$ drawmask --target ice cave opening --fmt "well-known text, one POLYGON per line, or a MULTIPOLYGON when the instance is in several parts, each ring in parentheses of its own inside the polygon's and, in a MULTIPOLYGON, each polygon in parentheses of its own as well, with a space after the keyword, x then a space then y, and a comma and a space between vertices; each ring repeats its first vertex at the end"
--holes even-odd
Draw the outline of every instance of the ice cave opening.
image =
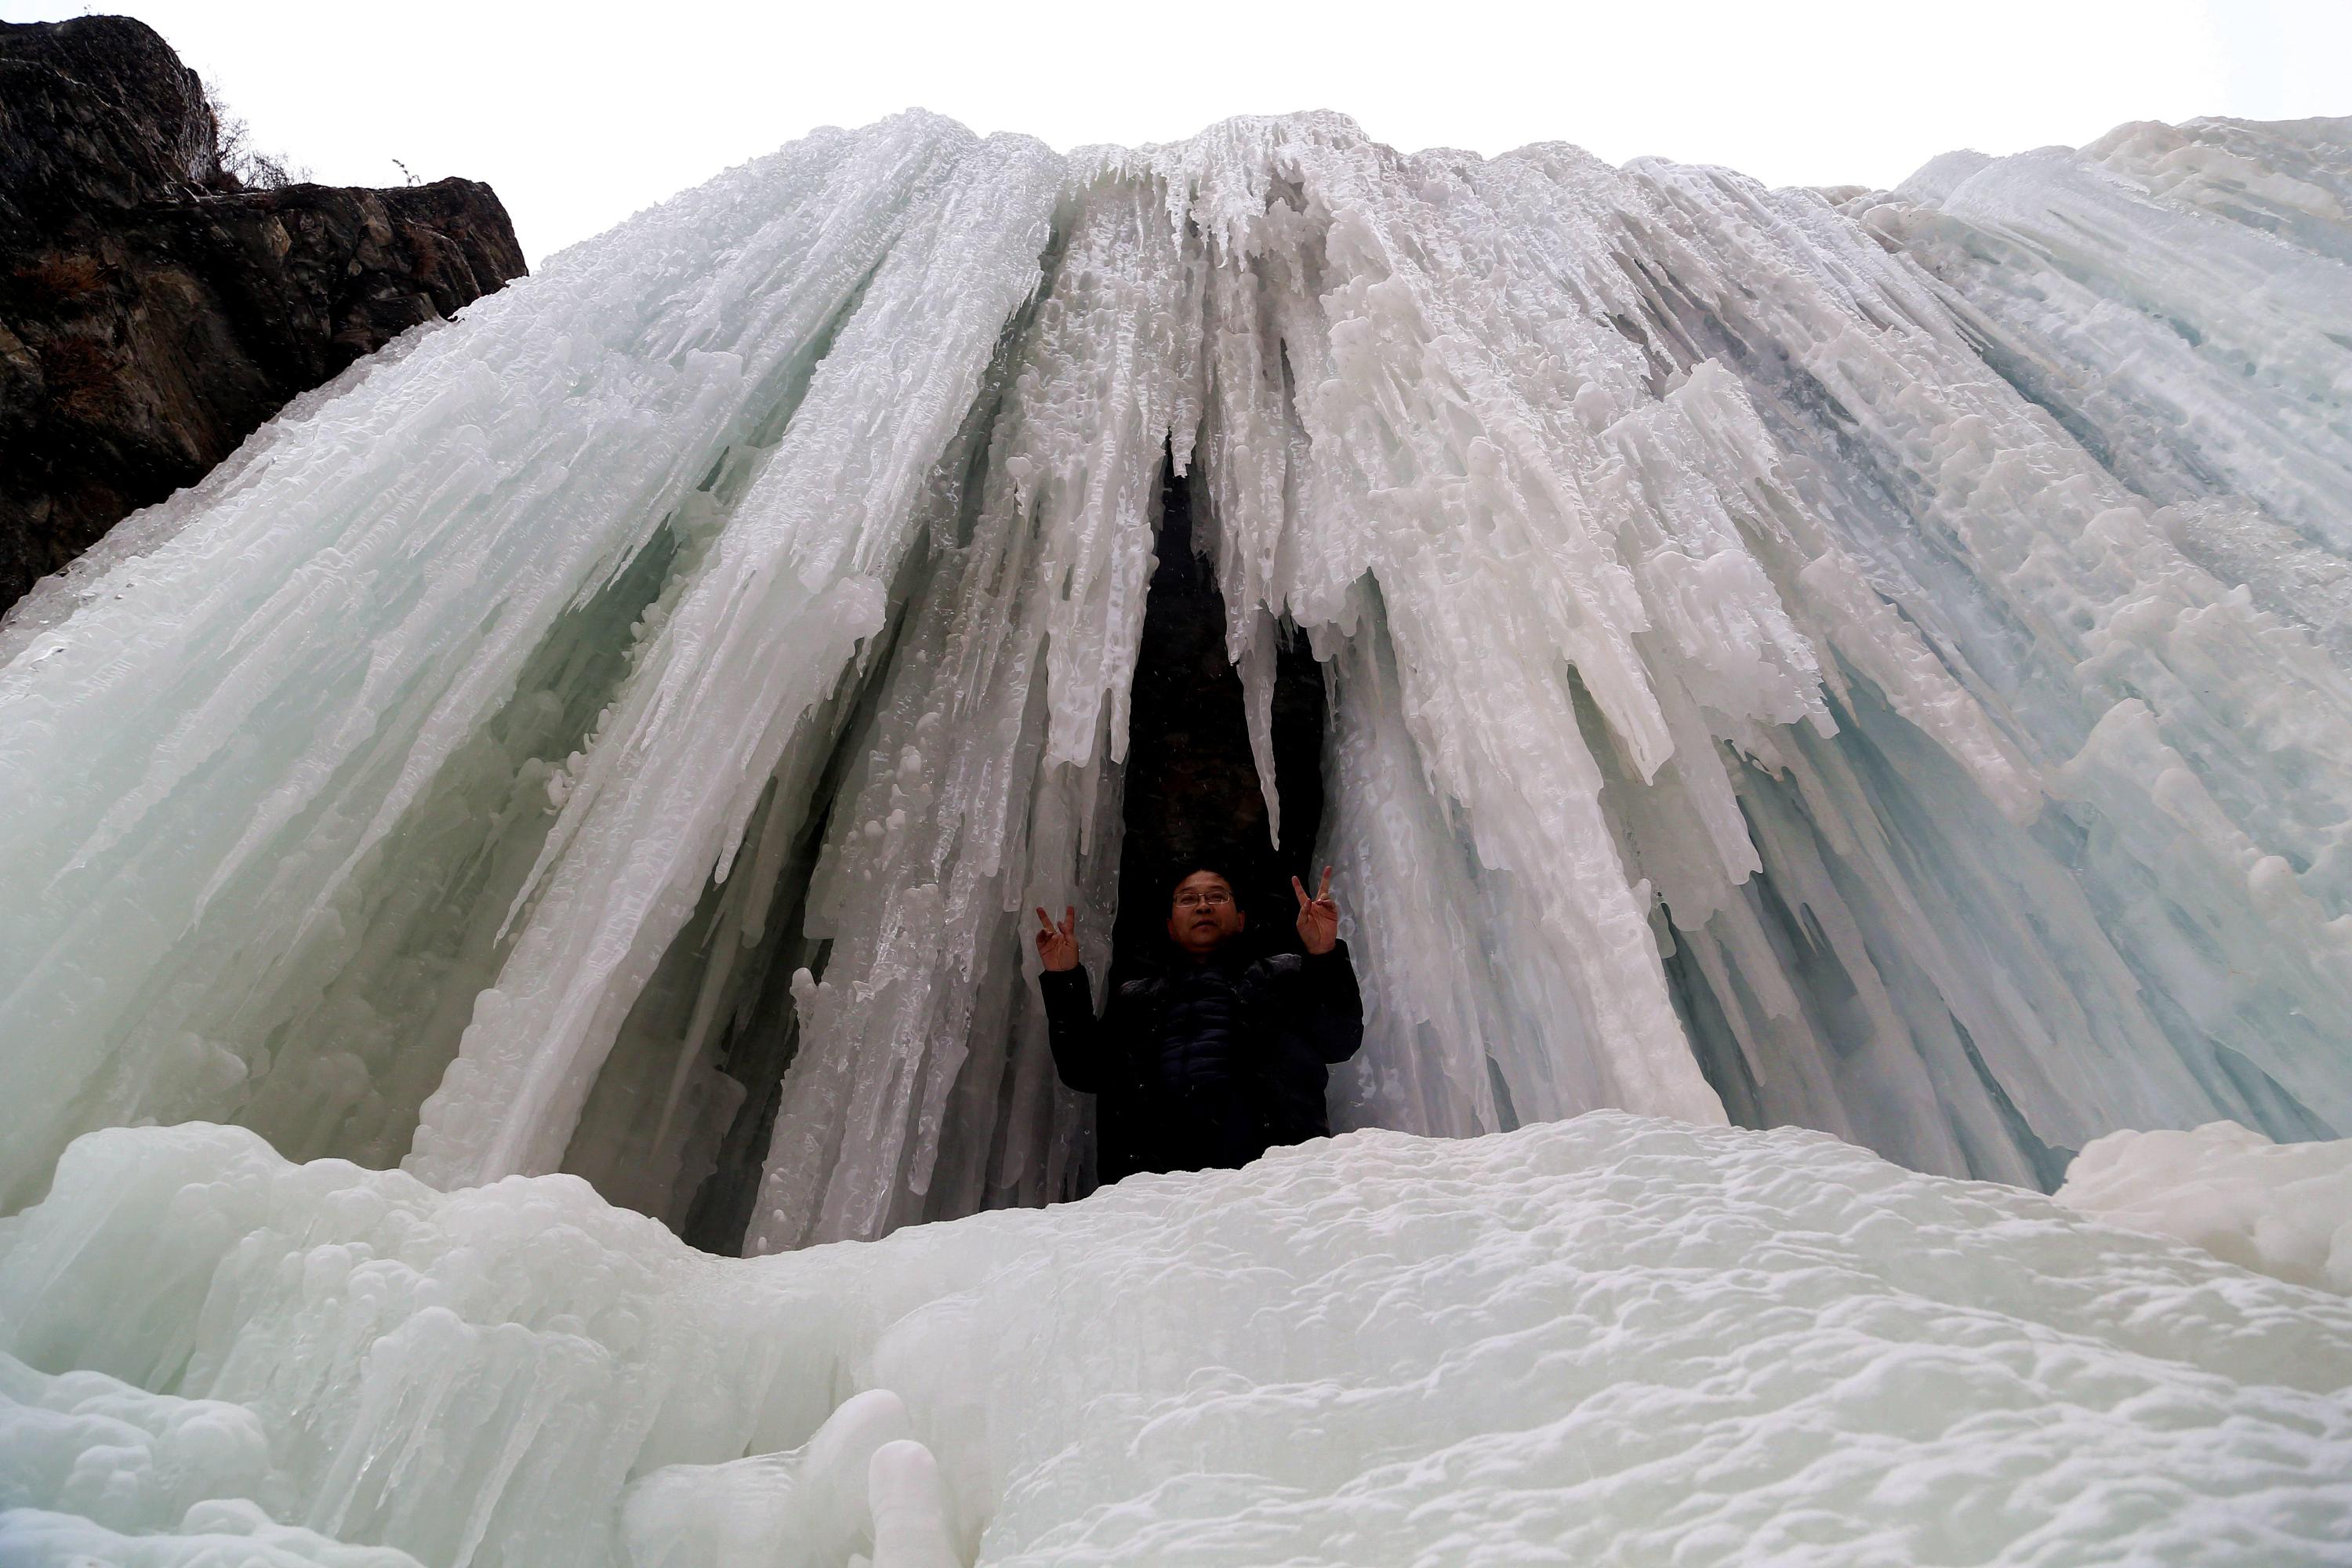
MULTIPOLYGON (((1118 882, 1105 988, 1160 960, 1168 879, 1181 868, 1208 862, 1230 868, 1264 946, 1287 942, 1293 875, 1311 881, 1324 809, 1325 679, 1302 635, 1279 634, 1261 741, 1253 742, 1246 693, 1228 647, 1229 616, 1216 580, 1213 529, 1198 523, 1194 486, 1164 456, 1152 525, 1152 561, 1131 679, 1125 760, 1118 769, 1118 882)), ((831 942, 801 935, 808 895, 861 724, 853 718, 815 778, 806 820, 788 851, 750 873, 769 879, 779 948, 756 956, 767 977, 719 1014, 711 1005, 713 944, 727 888, 712 884, 631 1012, 588 1100, 561 1168, 590 1178, 605 1197, 662 1219, 693 1246, 729 1256, 741 1251, 798 1034, 794 976, 823 983, 831 942), (706 1048, 709 1062, 693 1101, 677 1065, 706 1048), (646 1174, 677 1166, 667 1186, 646 1174)), ((676 552, 658 549, 619 592, 641 599, 676 552)), ((1062 1195, 1092 1190, 1082 1155, 1062 1195)), ((888 668, 887 647, 874 655, 875 668, 888 668)))
POLYGON ((1262 939, 1279 945, 1288 931, 1294 875, 1312 884, 1315 851, 1323 820, 1325 693, 1322 673, 1301 636, 1282 636, 1277 646, 1264 763, 1253 750, 1244 689, 1227 649, 1228 616, 1212 560, 1213 533, 1196 527, 1194 487, 1171 466, 1163 479, 1153 565, 1132 680, 1127 758, 1122 772, 1122 846, 1109 986, 1163 950, 1168 887, 1174 877, 1202 863, 1231 867, 1240 901, 1262 939))

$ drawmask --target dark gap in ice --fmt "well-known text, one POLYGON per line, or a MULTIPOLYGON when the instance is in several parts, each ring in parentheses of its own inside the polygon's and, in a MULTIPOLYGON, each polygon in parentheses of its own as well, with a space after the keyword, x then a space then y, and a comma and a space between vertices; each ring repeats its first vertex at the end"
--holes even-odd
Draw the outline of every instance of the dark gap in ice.
POLYGON ((1984 363, 2024 399, 2048 415, 2061 428, 2104 468, 2128 486, 2130 479, 2118 470, 2114 452, 2099 428, 2078 409, 2079 391, 2067 388, 2054 380, 2053 367, 2037 363, 2004 338, 1987 336, 1978 351, 1984 363))
MULTIPOLYGON (((970 542, 982 503, 989 457, 988 434, 996 425, 1004 390, 1036 314, 1042 289, 1008 320, 1001 332, 983 385, 933 478, 957 492, 954 517, 910 552, 891 588, 889 621, 881 646, 867 652, 860 689, 833 737, 831 749, 814 781, 810 809, 782 868, 768 923, 771 949, 755 996, 730 1024, 719 1047, 715 1067, 744 1087, 744 1098, 719 1142, 714 1163, 675 1226, 682 1238, 703 1251, 740 1256, 763 1179, 784 1079, 798 1052, 798 1014, 791 988, 795 971, 804 966, 820 980, 825 973, 834 942, 803 934, 809 889, 854 763, 870 742, 876 710, 912 603, 939 569, 938 552, 958 552, 970 542)), ((1048 277, 1058 268, 1062 238, 1059 235, 1040 260, 1048 277)))
POLYGON ((2268 1131, 2277 1142, 2333 1141, 2344 1134, 2307 1106, 2255 1061, 2219 1040, 2212 1041, 2215 1063, 2241 1094, 2258 1121, 2254 1124, 2268 1131))
POLYGON ((1485 1060, 1496 1116, 1496 1131, 1507 1132, 1517 1131, 1523 1123, 1516 1110, 1507 1084, 1500 1066, 1492 1055, 1487 1055, 1485 1060))
MULTIPOLYGON (((713 1166, 701 1182, 675 1228, 688 1244, 723 1256, 740 1256, 766 1166, 784 1077, 798 1051, 798 1016, 790 984, 802 966, 822 979, 833 943, 804 935, 808 891, 853 763, 869 742, 875 708, 906 622, 902 615, 894 614, 875 656, 867 661, 863 689, 836 732, 814 789, 809 812, 782 868, 768 922, 770 942, 779 944, 751 1009, 729 1027, 717 1054, 716 1068, 743 1086, 746 1095, 720 1139, 713 1166)), ((921 574, 919 549, 900 574, 910 581, 921 574)), ((893 594, 893 604, 904 606, 906 592, 893 594)))
POLYGON ((1663 966, 1670 998, 1702 1074, 1724 1105, 1727 1116, 1736 1125, 1760 1131, 1768 1125, 1761 1091, 1748 1066, 1723 1003, 1703 974, 1689 943, 1678 942, 1663 954, 1663 966))
POLYGON ((2261 1121, 2254 1123, 2281 1142, 2327 1142, 2344 1135, 2297 1097, 2250 1056, 2242 1056, 2216 1039, 2213 1043, 2213 1058, 2261 1121))
MULTIPOLYGON (((719 953, 720 910, 730 884, 707 882, 697 910, 674 938, 626 1016, 585 1102, 559 1168, 591 1179, 606 1199, 659 1217, 693 1246, 729 1256, 739 1255, 761 1179, 782 1079, 796 1052, 798 1018, 790 981, 803 965, 820 976, 831 944, 804 935, 807 898, 835 804, 870 735, 874 709, 905 626, 904 608, 929 572, 929 552, 919 544, 902 566, 889 597, 891 610, 861 674, 845 675, 847 698, 830 722, 828 752, 776 874, 763 938, 754 951, 734 954, 734 976, 745 989, 727 1001, 707 1056, 688 1075, 687 1098, 667 1113, 674 1062, 689 1036, 694 1009, 719 953)), ((730 879, 754 874, 757 839, 770 810, 798 810, 797 801, 779 801, 772 782, 730 868, 730 879)))
MULTIPOLYGON (((2041 1190, 2052 1194, 2063 1180, 2066 1169, 2078 1150, 2047 1144, 2036 1133, 1984 1059, 1970 1032, 1955 1012, 1947 1016, 1970 1066, 1990 1100, 2007 1136, 2026 1160, 2041 1190)), ((1957 1115, 1951 1118, 1953 1132, 1961 1143, 1971 1167, 1970 1174, 1988 1180, 2005 1179, 1996 1157, 1974 1148, 1969 1136, 1969 1118, 1957 1115)))
POLYGON ((1249 746, 1243 685, 1224 649, 1225 608, 1210 560, 1195 551, 1192 491, 1171 464, 1163 472, 1161 520, 1132 693, 1124 791, 1124 827, 1113 965, 1115 982, 1160 959, 1168 948, 1164 928, 1172 880, 1202 862, 1226 863, 1255 940, 1271 950, 1296 945, 1291 876, 1307 879, 1324 810, 1321 768, 1326 697, 1318 668, 1301 639, 1286 639, 1279 653, 1273 704, 1273 742, 1281 817, 1281 848, 1271 842, 1267 812, 1249 746))
POLYGON ((776 946, 750 1009, 730 1024, 716 1056, 716 1068, 743 1086, 746 1094, 719 1141, 713 1166, 701 1181, 675 1228, 688 1245, 724 1256, 740 1256, 764 1170, 784 1078, 797 1052, 799 1019, 790 984, 802 966, 822 977, 833 942, 804 935, 807 896, 845 778, 866 738, 875 691, 889 662, 887 656, 870 661, 867 689, 837 732, 816 784, 808 819, 803 824, 778 875, 778 892, 768 914, 769 942, 776 946))

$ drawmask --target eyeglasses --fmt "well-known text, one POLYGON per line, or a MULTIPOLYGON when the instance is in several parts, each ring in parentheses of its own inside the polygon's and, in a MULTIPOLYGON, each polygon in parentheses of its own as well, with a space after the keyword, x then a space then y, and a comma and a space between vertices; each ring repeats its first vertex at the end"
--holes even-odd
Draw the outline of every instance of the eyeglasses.
POLYGON ((1231 892, 1221 889, 1189 890, 1177 894, 1174 899, 1174 908, 1186 910, 1228 906, 1233 902, 1231 892))

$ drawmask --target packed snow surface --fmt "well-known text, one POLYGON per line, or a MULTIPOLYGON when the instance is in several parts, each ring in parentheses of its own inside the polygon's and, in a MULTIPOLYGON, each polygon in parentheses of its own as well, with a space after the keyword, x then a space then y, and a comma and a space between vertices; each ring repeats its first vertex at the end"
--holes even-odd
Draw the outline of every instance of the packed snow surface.
POLYGON ((1816 1133, 1706 1128, 1609 1112, 1471 1141, 1370 1131, 1281 1152, 1239 1173, 1133 1179, 1077 1204, 1009 1211, 757 1259, 713 1258, 562 1174, 442 1194, 403 1173, 281 1160, 247 1130, 200 1125, 97 1132, 72 1146, 45 1201, 0 1228, 0 1552, 9 1563, 243 1562, 354 1564, 652 1565, 1040 1563, 1463 1564, 1530 1561, 1636 1564, 2340 1564, 2352 1516, 2352 1300, 2246 1272, 2180 1243, 2110 1228, 2022 1189, 1918 1174, 1816 1133))
POLYGON ((2100 1133, 2231 1120, 2286 1141, 2352 1130, 2352 142, 2344 121, 2128 127, 2086 150, 1938 159, 1902 190, 1842 200, 1648 159, 1613 169, 1570 147, 1401 155, 1334 114, 1232 121, 1172 147, 1054 151, 914 112, 858 131, 825 130, 655 208, 298 402, 204 483, 136 519, 0 629, 0 1210, 36 1199, 65 1142, 89 1128, 204 1119, 247 1124, 286 1154, 401 1165, 439 1187, 565 1169, 714 1247, 772 1250, 1084 1189, 1086 1114, 1051 1075, 1021 923, 1031 905, 1077 905, 1097 976, 1115 911, 1127 708, 1164 464, 1189 475, 1265 774, 1277 640, 1304 637, 1327 677, 1324 834, 1370 1007, 1367 1047, 1335 1084, 1338 1124, 1465 1135, 1601 1108, 1831 1131, 1916 1169, 2046 1185, 2100 1133))

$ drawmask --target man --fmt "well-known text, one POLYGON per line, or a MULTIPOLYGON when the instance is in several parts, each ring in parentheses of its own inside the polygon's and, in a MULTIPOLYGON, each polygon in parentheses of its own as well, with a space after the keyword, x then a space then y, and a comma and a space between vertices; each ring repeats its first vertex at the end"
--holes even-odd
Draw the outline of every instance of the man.
POLYGON ((1328 1134, 1327 1066, 1349 1058, 1361 1043, 1361 1003, 1346 950, 1339 939, 1328 866, 1314 897, 1293 877, 1301 952, 1252 956, 1242 940, 1246 922, 1228 878, 1213 868, 1193 869, 1175 885, 1166 928, 1172 952, 1160 973, 1120 984, 1099 1022, 1093 1013, 1087 975, 1078 962, 1073 908, 1057 926, 1042 908, 1036 937, 1051 1045, 1059 1076, 1069 1088, 1098 1096, 1098 1175, 1106 1185, 1133 1173, 1240 1167, 1270 1148, 1328 1134))

